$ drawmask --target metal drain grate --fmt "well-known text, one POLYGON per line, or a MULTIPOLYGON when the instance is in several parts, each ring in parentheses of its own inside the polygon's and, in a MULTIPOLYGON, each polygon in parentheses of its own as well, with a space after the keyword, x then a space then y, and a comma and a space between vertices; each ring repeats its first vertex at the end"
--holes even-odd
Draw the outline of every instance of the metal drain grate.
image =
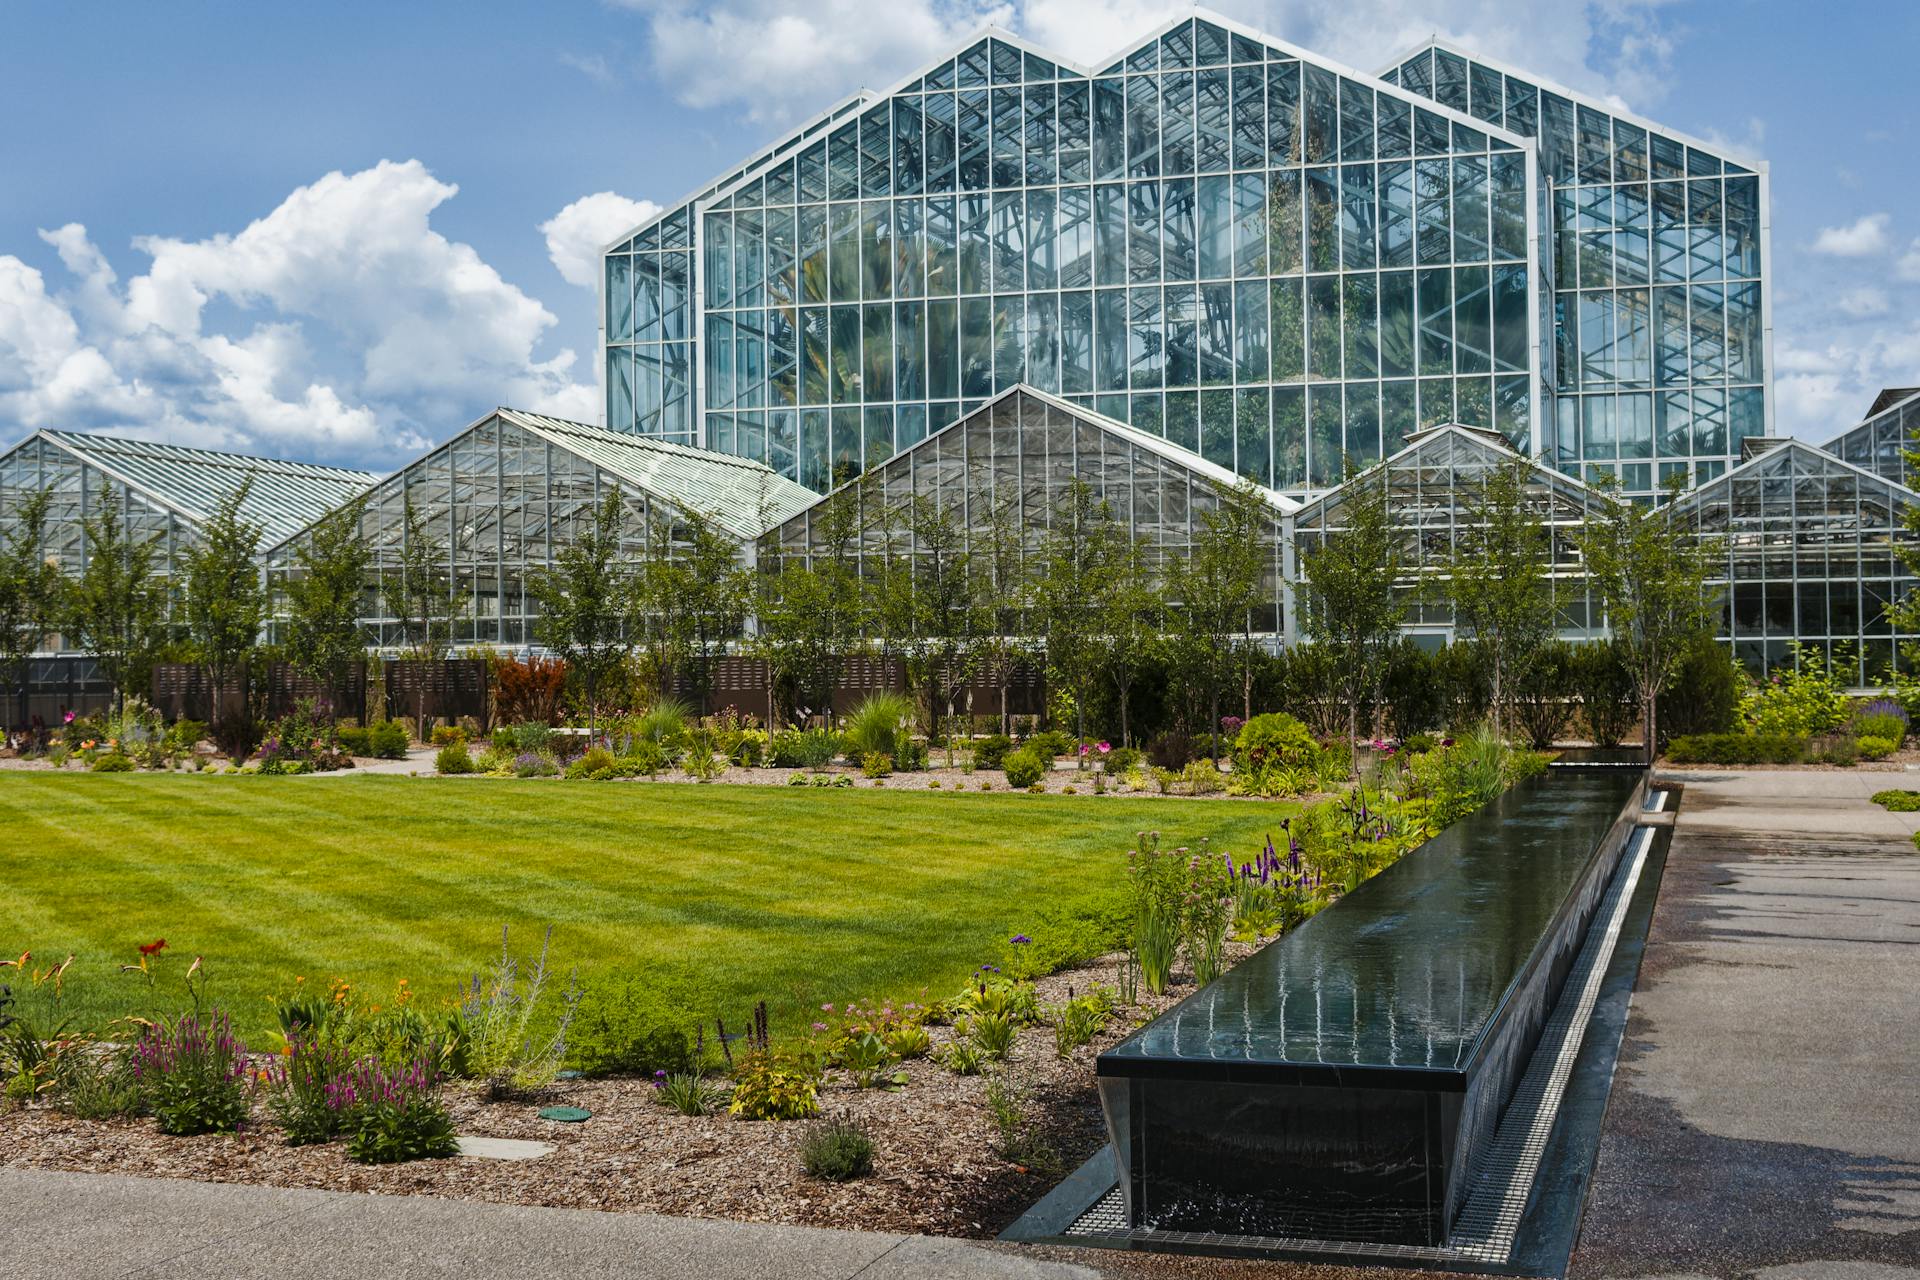
POLYGON ((1654 836, 1651 828, 1634 830, 1626 854, 1595 915, 1586 940, 1499 1127, 1449 1242, 1437 1247, 1346 1240, 1234 1235, 1127 1227, 1121 1188, 1113 1187, 1066 1228, 1067 1238, 1268 1253, 1326 1253, 1432 1263, 1463 1262, 1498 1265, 1507 1263, 1569 1079, 1654 836))

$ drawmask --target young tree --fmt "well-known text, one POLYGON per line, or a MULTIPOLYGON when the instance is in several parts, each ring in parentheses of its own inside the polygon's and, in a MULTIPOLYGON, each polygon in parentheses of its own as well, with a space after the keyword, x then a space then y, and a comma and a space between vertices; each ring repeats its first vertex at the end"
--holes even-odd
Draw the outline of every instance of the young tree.
POLYGON ((982 633, 978 645, 978 660, 996 684, 1001 734, 1009 732, 1008 694, 1016 664, 1028 653, 1026 607, 1030 590, 1025 533, 1019 521, 1017 498, 1008 496, 990 505, 971 563, 975 578, 975 591, 980 604, 982 633))
POLYGON ((337 705, 353 663, 364 658, 366 645, 361 620, 372 552, 361 530, 367 502, 364 495, 341 506, 318 521, 295 552, 293 571, 287 578, 288 647, 296 666, 329 690, 328 718, 337 718, 337 705))
MULTIPOLYGON (((1658 694, 1699 634, 1710 629, 1718 607, 1705 591, 1710 546, 1650 502, 1637 502, 1619 495, 1617 477, 1604 477, 1578 545, 1616 643, 1623 645, 1645 727, 1647 759, 1650 764, 1658 751, 1658 694)), ((1677 475, 1668 485, 1668 500, 1678 496, 1685 481, 1677 475)))
POLYGON ((0 675, 19 696, 17 720, 26 723, 27 663, 62 615, 62 592, 66 582, 47 550, 46 526, 52 495, 50 488, 28 494, 16 507, 14 517, 0 542, 0 675))
POLYGON ((266 613, 266 595, 257 560, 263 529, 239 514, 254 482, 249 476, 240 487, 217 504, 197 543, 186 553, 183 604, 189 642, 199 662, 206 668, 210 686, 210 721, 217 737, 227 740, 230 733, 249 738, 250 700, 245 684, 248 664, 257 646, 266 613), (231 724, 226 700, 237 685, 238 724, 231 724))
POLYGON ((1491 711, 1495 735, 1502 735, 1516 677, 1554 636, 1554 606, 1549 570, 1550 538, 1544 519, 1529 500, 1528 489, 1539 473, 1533 461, 1519 456, 1492 468, 1465 499, 1463 517, 1447 567, 1446 590, 1459 625, 1469 631, 1485 653, 1492 690, 1491 711))
POLYGON ((588 706, 590 731, 596 728, 600 697, 609 679, 620 671, 633 647, 635 594, 634 577, 622 555, 621 536, 625 512, 622 491, 610 487, 584 530, 565 542, 555 558, 554 568, 533 576, 530 586, 542 609, 537 631, 540 641, 564 659, 571 674, 580 681, 588 706))
POLYGON ((675 518, 657 517, 649 521, 649 553, 637 581, 641 629, 663 692, 671 687, 676 676, 685 678, 698 702, 710 689, 714 665, 729 643, 741 634, 754 588, 749 571, 740 565, 739 546, 710 516, 688 512, 675 518))
POLYGON ((97 514, 83 522, 88 562, 68 594, 70 629, 81 650, 96 660, 114 691, 116 709, 124 705, 126 694, 144 687, 155 655, 165 638, 165 586, 153 575, 157 555, 155 539, 135 539, 117 503, 108 497, 97 514))
POLYGON ((1101 612, 1097 602, 1106 594, 1113 565, 1112 547, 1116 529, 1109 507, 1084 480, 1075 477, 1059 496, 1035 561, 1031 593, 1032 623, 1043 641, 1049 685, 1066 691, 1074 702, 1076 739, 1085 741, 1085 709, 1102 677, 1101 612))
POLYGON ((1145 666, 1161 648, 1165 624, 1162 590, 1143 541, 1115 527, 1112 550, 1115 557, 1101 595, 1095 602, 1098 611, 1097 628, 1103 668, 1113 687, 1119 715, 1122 746, 1131 746, 1131 696, 1145 666))
POLYGON ((1390 511, 1385 469, 1381 468, 1348 479, 1336 516, 1339 522, 1303 559, 1306 634, 1329 656, 1337 699, 1346 705, 1351 758, 1357 769, 1359 734, 1358 711, 1380 682, 1388 647, 1395 641, 1406 606, 1395 588, 1401 571, 1402 545, 1390 511))
POLYGON ((465 594, 454 589, 448 552, 407 494, 403 501, 403 535, 397 567, 383 575, 383 595, 386 608, 398 625, 402 649, 414 660, 431 661, 445 657, 450 644, 452 622, 463 606, 465 594))
POLYGON ((982 624, 967 539, 953 508, 915 494, 889 514, 889 553, 876 590, 876 617, 883 631, 897 646, 911 694, 921 702, 931 738, 939 738, 944 717, 953 713, 957 696, 975 661, 982 624))
POLYGON ((845 490, 824 500, 814 517, 814 545, 808 558, 793 556, 759 576, 758 628, 749 645, 767 663, 772 686, 790 688, 797 711, 830 714, 832 697, 848 657, 861 641, 866 616, 865 599, 852 550, 858 533, 857 500, 845 490))
POLYGON ((1221 698, 1237 670, 1246 680, 1251 612, 1258 602, 1264 571, 1270 557, 1269 535, 1273 513, 1250 483, 1243 481, 1221 495, 1218 505, 1202 514, 1201 524, 1179 573, 1176 592, 1181 602, 1176 614, 1176 663, 1195 703, 1206 706, 1214 757, 1220 756, 1221 698))

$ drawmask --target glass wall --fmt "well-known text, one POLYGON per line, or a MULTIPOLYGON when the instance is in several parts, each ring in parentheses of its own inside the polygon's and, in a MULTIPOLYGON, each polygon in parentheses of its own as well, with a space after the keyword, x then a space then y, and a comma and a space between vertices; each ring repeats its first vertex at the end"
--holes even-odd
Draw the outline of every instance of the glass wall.
MULTIPOLYGON (((1098 74, 1085 74, 1002 40, 984 40, 701 203, 695 239, 697 381, 705 446, 754 458, 818 491, 876 464, 1008 388, 1023 383, 1147 431, 1268 486, 1296 490, 1336 483, 1345 459, 1378 461, 1418 428, 1457 420, 1532 441, 1538 293, 1533 269, 1532 158, 1512 134, 1200 20, 1182 22, 1098 74)), ((609 300, 639 288, 616 274, 641 270, 637 253, 625 267, 609 258, 609 300)), ((608 315, 610 335, 652 321, 638 300, 633 317, 608 315)), ((643 431, 653 419, 636 383, 633 417, 643 431)), ((614 389, 609 412, 625 421, 624 392, 614 389)))
MULTIPOLYGON (((643 443, 595 428, 509 411, 489 416, 374 487, 361 526, 373 552, 373 569, 360 610, 372 645, 389 649, 405 642, 385 600, 386 581, 400 566, 406 534, 405 507, 410 499, 450 569, 449 596, 458 606, 451 637, 453 645, 533 645, 540 606, 530 590, 530 578, 551 567, 559 550, 589 527, 597 506, 611 487, 622 491, 627 513, 622 539, 623 557, 636 562, 649 554, 648 520, 666 530, 668 554, 689 544, 683 512, 695 509, 747 543, 767 526, 740 506, 754 497, 753 471, 766 480, 765 508, 775 518, 787 516, 811 496, 757 468, 731 458, 705 459, 661 442, 643 443)), ((266 558, 277 614, 284 616, 284 584, 295 571, 304 533, 272 549, 266 558)))
MULTIPOLYGON (((890 514, 918 495, 950 511, 966 532, 968 548, 985 553, 997 528, 1014 527, 1029 554, 1037 548, 1073 481, 1085 481, 1121 524, 1142 541, 1149 566, 1165 576, 1166 599, 1178 607, 1178 567, 1187 558, 1197 531, 1236 477, 1147 435, 1059 400, 1019 390, 1002 396, 892 458, 841 491, 856 504, 862 532, 857 552, 866 573, 889 552, 890 514)), ((1283 627, 1282 551, 1284 517, 1291 504, 1272 498, 1269 568, 1254 628, 1259 635, 1277 635, 1283 627)), ((823 551, 819 521, 824 501, 778 525, 762 543, 769 562, 823 551)))
POLYGON ((1678 472, 1692 484, 1714 478, 1739 459, 1741 439, 1764 434, 1767 420, 1762 245, 1767 214, 1764 176, 1682 140, 1438 46, 1424 49, 1382 79, 1539 143, 1549 202, 1552 358, 1543 372, 1553 388, 1553 421, 1544 433, 1553 465, 1574 476, 1618 470, 1627 492, 1650 493, 1678 472))
POLYGON ((1907 487, 1912 487, 1911 471, 1905 456, 1906 451, 1920 446, 1920 393, 1916 393, 1875 414, 1821 447, 1846 461, 1907 487))
POLYGON ((1796 440, 1772 449, 1674 504, 1672 515, 1714 542, 1716 566, 1713 585, 1721 598, 1720 634, 1741 662, 1756 673, 1791 662, 1791 639, 1829 652, 1839 642, 1850 644, 1856 663, 1845 675, 1859 686, 1882 686, 1899 644, 1916 637, 1894 631, 1885 610, 1916 586, 1893 552, 1914 537, 1900 527, 1905 510, 1920 499, 1910 491, 1796 440))
MULTIPOLYGON (((1344 528, 1343 515, 1355 485, 1385 485, 1396 528, 1401 531, 1404 575, 1399 587, 1406 606, 1403 625, 1407 630, 1451 637, 1455 617, 1443 596, 1421 589, 1423 582, 1445 572, 1463 530, 1471 527, 1475 494, 1494 470, 1514 463, 1515 455, 1499 438, 1458 428, 1428 433, 1381 466, 1301 508, 1293 520, 1293 562, 1297 579, 1305 558, 1331 534, 1344 528)), ((1550 577, 1561 633, 1569 639, 1596 635, 1605 621, 1590 588, 1575 542, 1588 515, 1593 495, 1583 484, 1544 467, 1536 467, 1526 490, 1528 510, 1548 529, 1550 577)))

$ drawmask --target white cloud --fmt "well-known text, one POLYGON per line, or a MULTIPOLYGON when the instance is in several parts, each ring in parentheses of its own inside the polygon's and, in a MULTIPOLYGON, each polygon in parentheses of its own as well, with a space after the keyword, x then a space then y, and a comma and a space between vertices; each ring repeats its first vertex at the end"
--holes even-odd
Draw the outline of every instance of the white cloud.
POLYGON ((1886 314, 1891 308, 1890 300, 1883 290, 1870 286, 1862 286, 1840 293, 1834 303, 1842 313, 1857 319, 1869 318, 1886 314))
POLYGON ((588 288, 597 288, 601 249, 616 237, 658 214, 662 207, 651 200, 634 200, 609 191, 584 196, 565 206, 539 228, 544 235, 550 259, 567 282, 588 288))
POLYGON ((1916 238, 1896 264, 1895 273, 1898 279, 1908 282, 1920 283, 1920 238, 1916 238))
MULTIPOLYGON (((690 0, 618 0, 646 17, 657 78, 689 106, 739 106, 751 120, 781 122, 813 114, 862 86, 882 90, 990 23, 1008 27, 1066 58, 1093 65, 1165 22, 1174 12, 1149 0, 827 0, 802 10, 781 0, 727 0, 697 5, 690 0)), ((1622 102, 1648 103, 1665 94, 1675 42, 1658 18, 1667 0, 1546 0, 1523 6, 1496 0, 1217 0, 1220 12, 1279 38, 1368 71, 1438 33, 1495 57, 1518 62, 1546 77, 1622 102)))
POLYGON ((558 56, 559 63, 580 73, 595 83, 604 87, 612 85, 617 78, 607 58, 601 53, 582 55, 562 51, 558 56))
POLYGON ((543 305, 500 276, 471 246, 448 240, 431 227, 432 213, 458 191, 411 161, 319 178, 240 231, 197 240, 140 236, 133 243, 151 262, 123 285, 80 223, 41 233, 73 280, 67 291, 51 291, 41 273, 14 256, 0 256, 0 422, 27 428, 99 429, 307 457, 391 462, 462 424, 476 399, 596 420, 595 384, 574 382, 572 350, 541 358, 538 348, 557 320, 543 305))
POLYGON ((1843 226, 1822 228, 1816 236, 1812 246, 1813 252, 1829 256, 1855 258, 1872 256, 1886 252, 1890 246, 1888 234, 1891 218, 1886 212, 1866 214, 1854 222, 1843 226))

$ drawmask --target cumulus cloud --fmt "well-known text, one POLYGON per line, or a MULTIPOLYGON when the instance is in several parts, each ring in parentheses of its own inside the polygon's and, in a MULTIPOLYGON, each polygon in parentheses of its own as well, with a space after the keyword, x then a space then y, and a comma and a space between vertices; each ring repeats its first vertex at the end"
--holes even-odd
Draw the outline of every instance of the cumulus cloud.
POLYGON ((1920 283, 1920 238, 1916 238, 1896 264, 1895 273, 1901 281, 1920 283))
POLYGON ((617 237, 661 212, 662 207, 651 200, 634 200, 607 190, 574 200, 540 226, 552 262, 565 280, 580 287, 597 288, 601 248, 617 237))
POLYGON ((1891 303, 1885 291, 1871 286, 1862 286, 1841 292, 1835 300, 1835 304, 1842 313, 1855 318, 1869 318, 1886 314, 1891 308, 1891 303))
POLYGON ((1891 220, 1889 213, 1879 212, 1863 216, 1851 224, 1820 229, 1812 245, 1813 252, 1829 256, 1849 258, 1869 257, 1886 252, 1890 246, 1889 231, 1891 220))
MULTIPOLYGON (((646 18, 652 64, 660 80, 690 106, 736 106, 754 120, 779 122, 811 114, 859 87, 885 88, 989 23, 1006 27, 1067 58, 1092 66, 1164 22, 1171 11, 1147 0, 829 0, 803 8, 778 0, 725 0, 696 6, 691 0, 619 0, 646 18)), ((1524 7, 1494 0, 1215 0, 1223 15, 1369 72, 1436 33, 1622 104, 1656 102, 1669 82, 1675 41, 1658 19, 1665 0, 1540 0, 1524 7)))
POLYGON ((575 354, 567 349, 543 358, 539 347, 557 319, 542 304, 502 278, 471 246, 449 240, 431 226, 432 213, 459 190, 411 162, 384 162, 355 174, 331 173, 290 193, 276 208, 239 231, 197 240, 146 235, 133 244, 150 262, 124 284, 80 223, 40 232, 69 277, 65 289, 50 289, 43 274, 15 256, 0 256, 0 421, 27 428, 97 429, 305 457, 389 462, 462 425, 476 398, 595 421, 596 385, 574 381, 575 354))

